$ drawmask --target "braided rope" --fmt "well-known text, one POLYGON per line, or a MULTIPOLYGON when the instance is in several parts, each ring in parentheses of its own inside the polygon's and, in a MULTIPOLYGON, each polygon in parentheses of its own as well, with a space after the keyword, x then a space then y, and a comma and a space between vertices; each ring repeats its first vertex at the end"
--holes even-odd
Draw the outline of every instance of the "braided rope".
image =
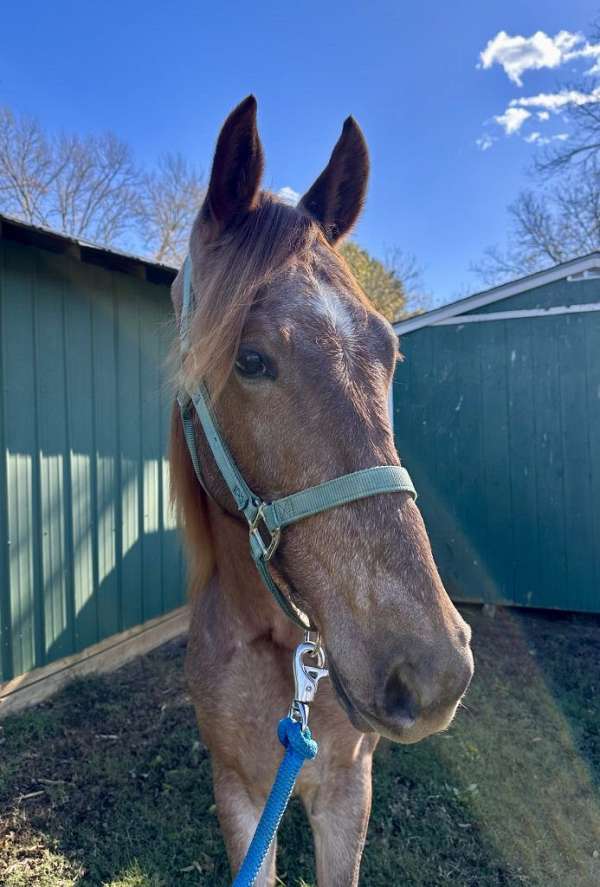
POLYGON ((233 887, 252 887, 270 848, 290 798, 298 775, 305 761, 314 759, 318 750, 318 745, 312 738, 310 731, 307 726, 303 731, 301 724, 287 716, 278 723, 278 738, 286 750, 261 817, 243 863, 233 883, 233 887))

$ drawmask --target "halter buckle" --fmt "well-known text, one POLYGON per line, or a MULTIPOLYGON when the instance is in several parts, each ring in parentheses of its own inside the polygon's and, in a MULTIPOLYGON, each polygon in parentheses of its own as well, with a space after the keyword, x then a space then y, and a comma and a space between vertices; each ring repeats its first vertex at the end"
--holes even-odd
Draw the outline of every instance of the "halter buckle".
POLYGON ((265 561, 269 561, 277 549, 282 531, 278 528, 273 531, 270 530, 265 521, 264 512, 265 503, 261 502, 255 515, 249 525, 249 530, 250 542, 252 549, 257 548, 261 556, 265 561), (262 521, 263 526, 271 538, 266 542, 259 528, 259 524, 262 521))

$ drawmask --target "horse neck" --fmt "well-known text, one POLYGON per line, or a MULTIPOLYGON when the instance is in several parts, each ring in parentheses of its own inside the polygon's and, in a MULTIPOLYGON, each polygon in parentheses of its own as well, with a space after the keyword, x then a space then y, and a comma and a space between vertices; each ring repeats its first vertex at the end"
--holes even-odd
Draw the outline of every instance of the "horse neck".
POLYGON ((257 637, 268 636, 276 643, 292 649, 299 643, 301 632, 283 613, 263 583, 251 558, 248 540, 248 530, 246 524, 225 512, 215 503, 211 501, 208 507, 208 517, 215 550, 216 577, 222 602, 233 624, 240 626, 242 633, 248 642, 257 637))

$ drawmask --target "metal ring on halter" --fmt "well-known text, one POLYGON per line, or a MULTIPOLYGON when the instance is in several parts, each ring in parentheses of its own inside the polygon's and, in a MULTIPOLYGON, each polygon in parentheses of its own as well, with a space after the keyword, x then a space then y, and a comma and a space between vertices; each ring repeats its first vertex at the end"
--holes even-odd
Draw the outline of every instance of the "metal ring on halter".
POLYGON ((263 557, 265 561, 269 561, 277 548, 280 540, 281 530, 277 528, 270 532, 265 520, 264 513, 265 502, 261 502, 255 516, 249 525, 249 532, 250 538, 255 540, 262 552, 263 557), (266 544, 259 526, 260 521, 271 539, 266 544))

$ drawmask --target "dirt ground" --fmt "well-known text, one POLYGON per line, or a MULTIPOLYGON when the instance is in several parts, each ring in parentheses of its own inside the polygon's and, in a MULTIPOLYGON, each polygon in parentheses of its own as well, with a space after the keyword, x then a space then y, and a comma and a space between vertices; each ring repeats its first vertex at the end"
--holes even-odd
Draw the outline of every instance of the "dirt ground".
MULTIPOLYGON (((474 631, 476 678, 451 730, 411 748, 382 743, 376 757, 373 811, 360 881, 369 887, 530 885, 543 886, 600 885, 600 619, 499 610, 493 619, 474 606, 462 608, 474 631)), ((230 884, 228 868, 214 810, 208 756, 200 740, 183 681, 184 641, 171 644, 107 677, 76 682, 50 702, 0 723, 0 883, 3 887, 93 885, 124 887, 230 884)), ((281 829, 279 872, 283 885, 315 884, 310 834, 300 806, 294 802, 281 829)))

